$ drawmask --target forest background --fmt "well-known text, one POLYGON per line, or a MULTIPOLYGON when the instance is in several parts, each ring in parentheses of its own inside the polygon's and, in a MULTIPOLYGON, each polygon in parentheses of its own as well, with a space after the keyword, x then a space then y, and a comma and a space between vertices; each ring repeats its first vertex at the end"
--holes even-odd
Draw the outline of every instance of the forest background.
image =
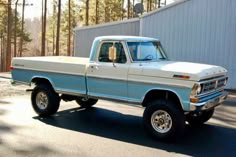
POLYGON ((135 18, 173 2, 175 0, 0 0, 0 72, 9 71, 12 57, 35 56, 55 56, 62 55, 73 56, 73 28, 78 27, 88 26, 133 18, 135 18), (141 13, 137 13, 135 10, 135 5, 140 4, 142 5, 141 13))

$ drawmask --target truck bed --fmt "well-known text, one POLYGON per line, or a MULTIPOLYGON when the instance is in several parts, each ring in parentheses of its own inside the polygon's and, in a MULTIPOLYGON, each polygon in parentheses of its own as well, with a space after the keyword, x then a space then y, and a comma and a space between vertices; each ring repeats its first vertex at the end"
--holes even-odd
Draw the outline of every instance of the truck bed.
POLYGON ((51 56, 49 57, 30 57, 14 58, 13 62, 12 64, 14 68, 24 69, 33 70, 43 71, 60 73, 78 75, 84 75, 87 63, 89 62, 89 58, 72 57, 62 56, 51 56))
POLYGON ((74 94, 86 94, 86 80, 85 75, 86 71, 86 67, 89 62, 89 58, 72 57, 62 56, 53 56, 51 57, 30 57, 14 58, 12 62, 12 66, 14 69, 12 72, 12 78, 16 83, 18 82, 27 84, 31 84, 35 77, 40 78, 44 78, 50 81, 53 85, 55 91, 59 93, 74 94))

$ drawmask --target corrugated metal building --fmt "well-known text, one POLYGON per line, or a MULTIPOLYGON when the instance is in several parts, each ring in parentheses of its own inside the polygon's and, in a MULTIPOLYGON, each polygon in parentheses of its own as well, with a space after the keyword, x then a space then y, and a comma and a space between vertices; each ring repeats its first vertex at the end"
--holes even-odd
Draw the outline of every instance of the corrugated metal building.
POLYGON ((140 20, 138 19, 130 19, 132 20, 127 20, 119 22, 115 22, 106 24, 102 24, 95 26, 91 26, 79 28, 76 28, 74 29, 75 33, 74 43, 75 43, 74 50, 75 56, 85 57, 89 57, 90 49, 94 38, 98 36, 109 35, 131 35, 135 36, 139 35, 140 29, 140 20))
POLYGON ((75 56, 87 56, 90 54, 84 54, 79 52, 84 52, 89 53, 92 39, 96 36, 103 35, 114 35, 118 34, 123 35, 138 35, 159 38, 162 42, 170 58, 174 60, 196 62, 219 65, 228 69, 229 73, 229 82, 228 87, 236 89, 236 13, 236 0, 181 0, 160 9, 160 10, 149 13, 143 16, 139 19, 132 20, 128 20, 111 24, 91 27, 87 27, 80 29, 75 29, 75 56))

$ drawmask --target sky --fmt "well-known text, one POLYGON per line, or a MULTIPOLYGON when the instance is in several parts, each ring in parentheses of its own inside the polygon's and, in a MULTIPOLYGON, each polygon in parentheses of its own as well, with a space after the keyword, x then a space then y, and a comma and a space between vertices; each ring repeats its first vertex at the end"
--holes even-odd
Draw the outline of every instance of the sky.
MULTIPOLYGON (((26 4, 30 4, 29 5, 25 7, 25 18, 32 19, 36 17, 37 19, 37 17, 41 17, 42 1, 43 0, 26 0, 26 4)), ((51 8, 52 8, 51 6, 52 0, 48 0, 48 13, 51 13, 52 12, 51 8)), ((173 3, 175 1, 173 0, 167 0, 167 4, 173 3)), ((20 14, 21 16, 22 8, 20 5, 18 8, 20 14)), ((69 0, 62 0, 62 5, 63 5, 69 0)), ((136 3, 141 2, 141 0, 136 0, 136 3)), ((22 0, 19 0, 19 4, 22 4, 22 0)), ((15 0, 12 0, 13 4, 15 0)), ((78 2, 81 0, 77 0, 78 2)))
MULTIPOLYGON (((30 4, 27 6, 25 6, 25 18, 33 19, 33 18, 37 17, 41 17, 42 11, 42 0, 26 0, 26 4, 30 4)), ((52 11, 52 5, 51 7, 52 0, 47 0, 48 2, 48 13, 51 13, 52 11)), ((18 9, 21 16, 22 12, 22 7, 23 6, 19 5, 18 9)), ((68 0, 61 0, 63 6, 68 0)), ((22 3, 22 0, 19 0, 19 4, 23 4, 22 3)), ((13 0, 14 3, 15 0, 13 0)), ((80 0, 76 0, 78 1, 80 0)))

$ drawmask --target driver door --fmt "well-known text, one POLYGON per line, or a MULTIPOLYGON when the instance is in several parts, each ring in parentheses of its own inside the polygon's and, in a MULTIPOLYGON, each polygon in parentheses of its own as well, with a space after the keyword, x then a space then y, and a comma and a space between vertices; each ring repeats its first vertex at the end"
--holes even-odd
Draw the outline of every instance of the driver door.
POLYGON ((95 62, 90 63, 87 73, 87 83, 88 95, 98 97, 102 97, 110 99, 115 99, 127 101, 127 82, 128 70, 127 57, 125 51, 123 42, 105 41, 100 44, 99 52, 98 50, 97 54, 97 58, 95 62), (116 55, 116 59, 113 64, 113 62, 109 59, 109 48, 113 46, 115 46, 117 51, 116 55))

